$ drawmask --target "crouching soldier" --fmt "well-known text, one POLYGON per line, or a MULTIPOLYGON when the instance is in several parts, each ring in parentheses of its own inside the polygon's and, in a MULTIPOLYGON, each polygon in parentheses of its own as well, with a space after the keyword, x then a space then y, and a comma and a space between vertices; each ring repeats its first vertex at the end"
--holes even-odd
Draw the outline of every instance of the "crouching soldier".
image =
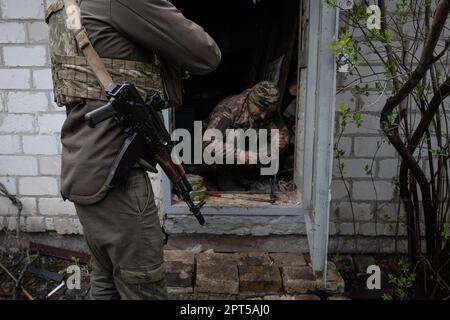
MULTIPOLYGON (((285 125, 276 107, 280 97, 279 89, 271 82, 265 81, 261 81, 251 88, 244 91, 240 94, 228 97, 223 100, 214 108, 212 112, 203 122, 203 130, 216 129, 220 131, 225 137, 227 129, 240 129, 244 130, 253 129, 257 131, 261 129, 279 129, 278 149, 282 151, 288 146, 289 140, 289 131, 285 125)), ((240 166, 232 166, 227 170, 220 170, 219 188, 226 190, 241 190, 249 188, 250 181, 242 174, 245 170, 240 166)), ((235 159, 235 163, 250 163, 259 157, 259 156, 250 150, 238 150, 224 142, 223 149, 225 154, 232 152, 235 159)), ((203 146, 204 149, 209 145, 208 141, 203 146)))

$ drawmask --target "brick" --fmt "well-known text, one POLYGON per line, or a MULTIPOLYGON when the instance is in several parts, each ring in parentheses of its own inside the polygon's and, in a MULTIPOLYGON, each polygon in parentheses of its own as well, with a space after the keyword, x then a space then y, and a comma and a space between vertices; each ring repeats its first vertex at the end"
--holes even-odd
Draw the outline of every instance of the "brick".
POLYGON ((15 177, 5 176, 7 177, 0 177, 0 183, 2 183, 10 194, 16 194, 17 192, 16 181, 15 177))
MULTIPOLYGON (((339 199, 347 198, 348 196, 347 189, 346 189, 343 181, 341 180, 333 180, 331 184, 332 194, 332 199, 336 200, 339 199)), ((351 185, 346 180, 347 186, 351 191, 351 185)))
POLYGON ((339 215, 340 221, 353 221, 353 215, 356 221, 368 221, 373 219, 372 206, 370 203, 357 203, 353 202, 352 204, 349 202, 343 202, 338 204, 339 211, 339 215), (353 214, 352 213, 352 205, 353 207, 353 214))
POLYGON ((58 218, 54 218, 53 221, 54 228, 57 233, 62 235, 75 234, 83 234, 82 226, 81 225, 78 219, 58 218))
POLYGON ((0 175, 19 175, 17 176, 26 175, 38 175, 37 161, 34 157, 24 156, 0 156, 0 175))
POLYGON ((351 111, 355 111, 357 107, 357 101, 354 95, 351 91, 346 91, 344 92, 336 95, 336 107, 339 107, 342 101, 345 105, 345 107, 349 107, 351 111))
POLYGON ((26 35, 25 30, 25 25, 21 23, 13 22, 0 22, 0 43, 24 43, 26 35))
POLYGON ((375 200, 375 189, 376 191, 378 200, 382 201, 385 200, 391 200, 393 196, 393 185, 389 182, 379 181, 375 181, 372 185, 372 181, 355 181, 353 184, 353 194, 354 200, 375 200))
POLYGON ((387 99, 387 95, 383 94, 384 95, 373 94, 371 94, 367 96, 365 95, 360 95, 361 106, 361 110, 363 111, 367 111, 378 112, 383 108, 385 104, 387 99))
POLYGON ((273 265, 278 267, 285 266, 306 266, 306 262, 304 257, 302 253, 270 253, 270 257, 273 261, 273 265))
POLYGON ((353 121, 349 121, 345 129, 344 130, 344 134, 374 134, 378 135, 379 134, 380 126, 379 121, 380 121, 379 117, 371 114, 365 113, 361 113, 361 125, 359 128, 353 121))
POLYGON ((12 154, 21 153, 20 140, 19 136, 13 135, 0 135, 0 154, 12 154))
POLYGON ((360 225, 360 229, 359 232, 361 235, 370 236, 380 235, 383 229, 383 225, 379 224, 371 223, 363 223, 360 225))
POLYGON ((33 70, 32 75, 33 80, 34 88, 39 89, 52 89, 53 87, 52 79, 51 74, 51 70, 49 69, 44 69, 40 70, 33 70))
POLYGON ((5 89, 27 89, 31 88, 30 83, 30 71, 26 69, 0 69, 0 88, 5 89))
POLYGON ((287 293, 305 293, 309 290, 314 290, 317 286, 316 279, 312 271, 311 267, 306 266, 304 267, 281 267, 282 272, 283 282, 284 288, 287 293))
POLYGON ((225 262, 221 264, 204 264, 197 262, 196 285, 196 290, 201 293, 216 293, 237 294, 239 290, 239 284, 238 267, 233 264, 226 264, 225 262))
POLYGON ((342 235, 354 235, 356 231, 356 234, 358 234, 359 230, 359 223, 357 222, 353 223, 340 223, 339 226, 339 234, 342 235))
POLYGON ((39 211, 41 215, 48 216, 74 215, 76 214, 75 208, 73 203, 64 200, 60 198, 42 198, 42 197, 38 199, 39 205, 39 211))
POLYGON ((47 97, 45 93, 21 92, 10 92, 8 95, 8 113, 34 113, 48 110, 48 102, 47 97))
POLYGON ((386 160, 380 160, 379 162, 378 177, 381 178, 392 178, 397 176, 398 174, 397 173, 399 169, 399 160, 395 159, 390 159, 386 160))
MULTIPOLYGON (((342 171, 345 178, 366 178, 372 176, 366 172, 365 168, 367 165, 368 171, 372 166, 372 173, 373 177, 375 174, 375 170, 376 166, 372 159, 366 158, 368 159, 341 159, 340 163, 343 167, 342 171)), ((333 163, 334 164, 333 173, 335 177, 340 177, 340 173, 338 161, 335 160, 333 163)))
POLYGON ((31 136, 23 136, 23 148, 25 154, 48 155, 53 155, 58 154, 57 144, 56 141, 56 137, 52 136, 38 135, 31 136))
POLYGON ((238 265, 259 266, 266 266, 271 265, 271 261, 268 254, 264 253, 251 252, 249 253, 238 253, 237 256, 238 261, 238 265))
POLYGON ((47 43, 48 41, 48 27, 46 23, 44 22, 31 22, 33 23, 29 23, 28 27, 29 41, 33 43, 47 43))
POLYGON ((25 177, 19 179, 19 190, 20 194, 25 195, 58 195, 58 184, 56 178, 46 177, 25 177))
POLYGON ((26 221, 25 222, 25 230, 28 232, 44 232, 46 231, 46 227, 44 217, 27 217, 26 221))
POLYGON ((354 150, 355 156, 360 157, 372 157, 376 154, 377 157, 396 157, 397 154, 395 150, 392 145, 387 142, 382 142, 381 138, 377 137, 356 137, 354 140, 354 150))
POLYGON ((337 138, 335 140, 335 144, 338 143, 337 148, 343 151, 345 153, 341 156, 344 157, 349 157, 351 154, 352 150, 352 146, 353 142, 352 138, 348 137, 340 137, 339 142, 339 144, 337 138))
POLYGON ((31 133, 35 132, 34 123, 34 116, 30 115, 20 114, 22 115, 14 114, 0 114, 0 132, 9 133, 31 133))
POLYGON ((221 253, 207 252, 203 252, 196 255, 197 262, 197 265, 201 264, 202 265, 206 265, 227 264, 236 264, 237 266, 237 256, 234 254, 221 253))
POLYGON ((40 174, 45 175, 60 175, 61 171, 61 160, 59 156, 55 157, 41 157, 39 160, 39 170, 40 174))
MULTIPOLYGON (((0 215, 15 216, 18 214, 18 209, 8 198, 4 197, 0 197, 0 215)), ((36 213, 37 212, 36 199, 37 198, 18 197, 21 202, 23 207, 22 210, 21 215, 32 215, 36 213)))
POLYGON ((61 131, 62 126, 66 118, 65 114, 59 113, 53 113, 51 114, 45 114, 43 115, 38 117, 38 124, 39 132, 42 133, 60 133, 61 131))
POLYGON ((193 252, 178 250, 164 250, 164 258, 166 265, 166 279, 168 287, 188 287, 192 289, 193 282, 194 262, 194 254, 193 252))
POLYGON ((2 18, 6 19, 43 19, 44 15, 44 1, 40 0, 2 0, 1 5, 2 18))
POLYGON ((239 285, 240 291, 261 292, 277 292, 282 290, 282 281, 279 268, 275 266, 262 265, 258 266, 244 265, 238 265, 239 275, 239 285))
POLYGON ((34 46, 30 47, 20 46, 16 46, 12 47, 3 47, 4 64, 7 66, 44 66, 46 63, 46 50, 44 46, 34 46))

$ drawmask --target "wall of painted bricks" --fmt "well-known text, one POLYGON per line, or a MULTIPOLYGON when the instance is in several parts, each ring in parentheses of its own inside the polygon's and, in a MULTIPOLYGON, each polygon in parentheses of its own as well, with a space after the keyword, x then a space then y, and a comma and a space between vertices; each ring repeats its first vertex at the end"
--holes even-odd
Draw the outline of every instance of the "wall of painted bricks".
MULTIPOLYGON (((8 189, 10 193, 18 195, 24 204, 22 225, 24 230, 32 232, 55 231, 61 234, 80 234, 82 230, 71 203, 62 201, 59 196, 60 146, 59 137, 60 129, 65 117, 64 112, 53 103, 47 43, 47 28, 43 20, 44 10, 51 0, 0 0, 0 180, 8 189)), ((396 216, 396 204, 391 178, 396 175, 397 160, 395 152, 391 146, 384 144, 374 162, 374 183, 364 172, 363 168, 366 163, 370 164, 379 136, 377 132, 379 111, 384 99, 374 104, 375 96, 365 97, 350 91, 338 95, 337 104, 342 100, 353 109, 363 113, 363 128, 348 127, 339 146, 346 150, 344 161, 348 187, 353 200, 356 222, 354 226, 347 194, 335 166, 332 190, 333 199, 330 228, 330 234, 348 236, 355 232, 363 236, 384 235, 394 235, 396 226, 391 220, 396 216), (378 202, 374 197, 374 186, 377 190, 378 202)), ((303 218, 281 217, 226 217, 211 218, 215 227, 212 233, 262 236, 272 234, 305 234, 303 218)), ((13 230, 16 225, 16 210, 6 198, 0 198, 0 223, 13 230)), ((201 232, 193 218, 166 221, 168 229, 176 233, 190 232, 195 233, 201 232)), ((159 208, 161 208, 161 189, 159 176, 151 176, 159 208)), ((343 78, 340 82, 350 80, 343 78)))

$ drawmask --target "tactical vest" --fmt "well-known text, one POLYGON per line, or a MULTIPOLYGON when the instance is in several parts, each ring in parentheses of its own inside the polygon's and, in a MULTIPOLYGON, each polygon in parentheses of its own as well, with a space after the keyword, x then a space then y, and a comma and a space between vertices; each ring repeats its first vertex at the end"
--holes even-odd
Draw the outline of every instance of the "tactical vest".
MULTIPOLYGON (((86 58, 81 55, 74 35, 67 25, 68 18, 63 0, 54 0, 47 10, 45 16, 45 20, 49 27, 49 43, 51 55, 52 74, 55 102, 59 105, 68 105, 81 102, 84 99, 102 100, 107 101, 106 97, 86 58)), ((151 88, 159 91, 163 94, 163 84, 159 65, 120 59, 101 58, 102 61, 112 79, 117 83, 124 81, 128 81, 134 84, 143 97, 151 88)))

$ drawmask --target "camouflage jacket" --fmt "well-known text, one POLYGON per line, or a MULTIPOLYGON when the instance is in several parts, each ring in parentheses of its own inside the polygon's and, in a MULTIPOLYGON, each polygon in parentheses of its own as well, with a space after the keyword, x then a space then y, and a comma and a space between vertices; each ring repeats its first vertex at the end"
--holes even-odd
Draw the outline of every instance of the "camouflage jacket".
MULTIPOLYGON (((269 117, 264 120, 255 120, 249 112, 246 101, 251 89, 248 89, 239 94, 227 97, 218 104, 207 118, 203 122, 203 133, 208 129, 218 129, 225 136, 226 129, 243 129, 244 131, 251 128, 256 130, 263 129, 268 129, 270 134, 270 129, 279 129, 279 134, 281 139, 287 139, 284 141, 289 141, 289 131, 278 112, 271 117, 269 117)), ((236 160, 238 156, 237 149, 223 141, 223 150, 225 153, 234 152, 234 157, 236 160)), ((212 142, 207 140, 203 145, 203 149, 212 142)))

